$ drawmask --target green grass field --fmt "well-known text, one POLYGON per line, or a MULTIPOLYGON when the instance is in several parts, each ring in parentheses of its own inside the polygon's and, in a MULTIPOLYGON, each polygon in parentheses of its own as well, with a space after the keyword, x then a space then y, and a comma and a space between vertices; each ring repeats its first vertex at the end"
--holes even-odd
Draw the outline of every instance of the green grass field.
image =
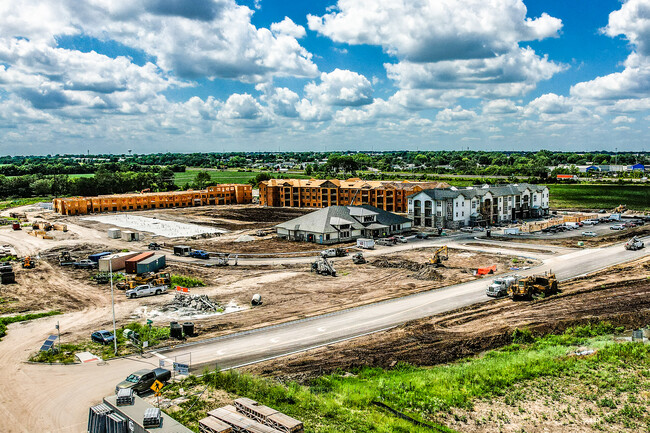
MULTIPOLYGON (((228 171, 206 170, 210 173, 212 180, 216 183, 248 183, 249 180, 257 175, 257 172, 244 172, 228 171)), ((203 170, 197 169, 187 169, 185 172, 175 173, 174 181, 176 185, 182 188, 188 183, 192 183, 198 173, 203 170)))
POLYGON ((600 209, 610 210, 622 204, 626 205, 628 208, 636 210, 650 210, 650 186, 614 185, 595 185, 573 184, 559 185, 553 184, 548 186, 550 191, 550 207, 555 208, 600 209))

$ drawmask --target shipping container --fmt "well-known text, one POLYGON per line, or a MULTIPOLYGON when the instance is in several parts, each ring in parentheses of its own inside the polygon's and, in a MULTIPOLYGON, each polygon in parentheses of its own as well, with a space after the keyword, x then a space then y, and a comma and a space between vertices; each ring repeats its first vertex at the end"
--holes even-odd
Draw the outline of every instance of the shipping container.
POLYGON ((154 255, 154 252, 143 252, 125 261, 125 268, 127 273, 137 273, 137 263, 154 255))
POLYGON ((121 238, 121 230, 116 228, 107 229, 108 237, 112 239, 117 239, 121 238))
POLYGON ((111 252, 103 252, 94 254, 88 256, 88 259, 94 262, 98 263, 100 258, 104 257, 111 254, 111 252))
POLYGON ((121 253, 117 253, 108 257, 102 257, 98 262, 98 268, 99 272, 108 272, 112 269, 113 272, 124 269, 126 260, 127 260, 136 256, 140 253, 138 252, 123 252, 121 253))
POLYGON ((136 268, 138 274, 149 272, 156 272, 166 266, 166 256, 163 254, 157 254, 152 256, 137 263, 136 268))

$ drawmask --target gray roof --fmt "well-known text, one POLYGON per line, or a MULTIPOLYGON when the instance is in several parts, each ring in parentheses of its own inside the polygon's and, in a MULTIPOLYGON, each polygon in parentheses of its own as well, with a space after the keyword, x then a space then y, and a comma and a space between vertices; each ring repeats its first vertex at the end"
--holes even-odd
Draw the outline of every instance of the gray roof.
POLYGON ((352 229, 361 229, 368 228, 373 224, 379 224, 387 226, 397 224, 402 224, 411 221, 405 217, 368 205, 360 206, 329 206, 277 225, 274 227, 289 230, 296 230, 315 233, 332 233, 338 231, 332 224, 338 225, 343 220, 350 221, 352 229), (350 214, 351 209, 356 209, 356 213, 360 213, 366 216, 376 214, 376 221, 366 223, 362 223, 350 214), (366 212, 358 212, 359 207, 366 212))
MULTIPOLYGON (((542 185, 534 185, 526 183, 515 184, 502 186, 491 186, 488 188, 479 187, 461 188, 428 189, 421 191, 433 200, 438 200, 455 199, 461 195, 468 199, 483 196, 489 192, 494 196, 500 196, 519 195, 527 189, 536 192, 542 192, 546 187, 542 185)), ((415 196, 421 192, 419 192, 408 197, 415 196)))

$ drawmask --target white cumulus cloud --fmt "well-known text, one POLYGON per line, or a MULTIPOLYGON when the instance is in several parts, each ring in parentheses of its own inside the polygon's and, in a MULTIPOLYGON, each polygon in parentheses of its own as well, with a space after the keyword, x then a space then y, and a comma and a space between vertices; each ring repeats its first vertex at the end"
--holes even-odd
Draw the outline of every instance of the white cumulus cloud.
POLYGON ((308 98, 326 105, 337 106, 358 106, 370 104, 373 99, 373 90, 370 81, 364 76, 355 72, 347 70, 336 69, 330 73, 322 73, 320 77, 320 84, 314 82, 310 83, 305 86, 305 93, 308 98))

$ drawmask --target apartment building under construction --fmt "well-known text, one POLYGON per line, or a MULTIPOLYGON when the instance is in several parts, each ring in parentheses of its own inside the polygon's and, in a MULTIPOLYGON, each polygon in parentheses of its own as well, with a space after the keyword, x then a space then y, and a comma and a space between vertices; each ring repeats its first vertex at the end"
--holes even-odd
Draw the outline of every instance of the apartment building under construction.
POLYGON ((364 181, 358 178, 353 178, 345 180, 331 179, 327 180, 305 179, 272 179, 259 183, 260 195, 260 204, 264 206, 281 207, 297 207, 320 208, 339 205, 370 205, 390 212, 407 212, 408 208, 407 196, 428 189, 449 187, 447 183, 437 182, 379 181, 364 181))
POLYGON ((202 190, 196 190, 161 192, 149 192, 126 194, 107 195, 91 197, 81 197, 57 198, 53 200, 54 211, 64 215, 78 215, 94 213, 155 209, 181 207, 190 207, 208 205, 243 204, 252 203, 252 186, 244 184, 221 184, 216 186, 212 186, 202 190))

